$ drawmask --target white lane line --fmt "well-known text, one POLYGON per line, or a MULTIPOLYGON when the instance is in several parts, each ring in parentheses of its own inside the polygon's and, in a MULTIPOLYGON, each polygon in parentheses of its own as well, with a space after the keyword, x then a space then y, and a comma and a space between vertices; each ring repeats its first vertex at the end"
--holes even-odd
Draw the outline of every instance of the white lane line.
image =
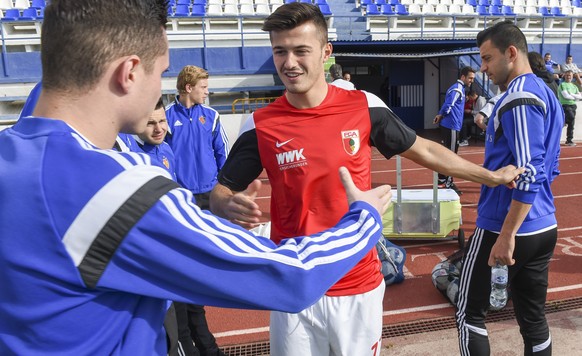
MULTIPOLYGON (((450 308, 454 307, 449 303, 440 303, 442 304, 437 304, 419 307, 398 309, 399 310, 384 311, 383 316, 399 315, 403 314, 420 312, 443 309, 450 308)), ((258 328, 235 330, 217 333, 213 333, 215 337, 226 337, 235 336, 258 333, 269 332, 269 327, 262 327, 258 328)), ((572 290, 582 289, 582 284, 578 284, 576 285, 572 285, 559 287, 549 288, 547 293, 555 293, 572 290)))

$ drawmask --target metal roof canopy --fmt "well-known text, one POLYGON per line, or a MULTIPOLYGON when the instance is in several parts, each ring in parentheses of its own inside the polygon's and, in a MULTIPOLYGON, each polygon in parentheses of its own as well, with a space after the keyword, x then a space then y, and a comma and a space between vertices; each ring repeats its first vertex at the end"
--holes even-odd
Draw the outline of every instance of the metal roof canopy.
POLYGON ((479 50, 476 46, 475 39, 451 40, 433 40, 419 39, 417 40, 370 41, 335 41, 331 42, 333 46, 333 55, 340 57, 365 57, 388 58, 429 58, 478 54, 479 50))

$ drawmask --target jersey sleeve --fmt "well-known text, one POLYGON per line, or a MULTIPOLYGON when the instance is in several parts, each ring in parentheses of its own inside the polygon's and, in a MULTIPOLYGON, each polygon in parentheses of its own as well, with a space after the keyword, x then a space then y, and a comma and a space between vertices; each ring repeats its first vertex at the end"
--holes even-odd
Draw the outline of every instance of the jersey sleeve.
POLYGON ((367 93, 369 109, 371 121, 371 143, 387 158, 397 155, 409 149, 414 143, 416 139, 416 133, 402 122, 402 120, 391 110, 387 107, 383 101, 373 94, 367 93))
POLYGON ((461 98, 463 94, 462 95, 461 89, 458 88, 458 86, 454 86, 447 91, 444 103, 439 111, 439 114, 444 116, 448 115, 451 111, 456 102, 461 98))
POLYGON ((261 174, 263 167, 260 158, 256 133, 255 129, 253 128, 242 133, 234 144, 228 156, 224 165, 219 173, 218 178, 219 183, 234 191, 242 191, 246 189, 249 184, 261 174))
POLYGON ((116 173, 103 188, 96 191, 73 219, 64 233, 63 244, 79 273, 81 286, 90 290, 123 292, 157 298, 213 306, 256 309, 267 309, 297 312, 312 304, 357 263, 376 243, 381 235, 381 217, 371 206, 362 202, 354 203, 336 227, 315 235, 286 240, 279 246, 240 227, 198 208, 190 191, 177 187, 175 182, 159 174, 163 170, 149 166, 135 166, 116 173))
POLYGON ((525 167, 526 171, 516 180, 517 186, 513 191, 513 199, 528 204, 532 204, 541 185, 546 180, 545 153, 544 122, 546 118, 546 105, 540 98, 529 92, 517 92, 508 94, 498 109, 498 113, 503 130, 503 134, 508 142, 508 146, 512 153, 517 167, 525 167))
POLYGON ((216 120, 216 126, 212 134, 213 135, 212 140, 213 147, 215 160, 217 165, 217 170, 220 171, 224 165, 229 152, 228 153, 229 147, 228 138, 226 132, 221 124, 219 115, 217 113, 216 120))

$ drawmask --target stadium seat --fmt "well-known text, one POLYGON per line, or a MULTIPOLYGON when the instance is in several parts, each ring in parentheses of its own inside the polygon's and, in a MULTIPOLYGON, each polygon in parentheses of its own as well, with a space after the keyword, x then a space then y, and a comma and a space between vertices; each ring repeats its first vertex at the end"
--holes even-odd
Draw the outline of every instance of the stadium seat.
POLYGON ((300 0, 301 3, 312 3, 312 1, 310 0, 300 0))
POLYGON ((547 7, 543 6, 538 8, 538 12, 543 16, 552 16, 552 15, 547 7))
POLYGON ((202 16, 205 16, 206 14, 206 6, 203 4, 196 4, 196 3, 192 5, 191 17, 192 16, 198 17, 202 16))
POLYGON ((332 14, 331 10, 328 4, 320 4, 317 6, 321 9, 320 10, 324 16, 331 16, 332 14))
POLYGON ((539 10, 539 7, 548 7, 549 5, 549 4, 548 0, 538 0, 537 5, 539 10))
POLYGON ((387 3, 386 0, 376 0, 375 3, 375 4, 379 6, 383 5, 387 3))
POLYGON ((578 17, 582 17, 582 7, 574 7, 573 10, 573 16, 578 17))
POLYGON ((360 2, 360 6, 366 8, 367 8, 367 5, 370 5, 375 3, 371 0, 361 0, 360 2))
POLYGON ((500 6, 493 5, 489 6, 489 14, 493 16, 502 16, 503 14, 501 10, 501 6, 500 6))
POLYGON ((560 6, 560 1, 558 0, 549 0, 549 7, 560 7, 561 5, 560 6))
POLYGON ((477 6, 477 1, 475 0, 467 0, 466 3, 473 6, 473 7, 477 6))
POLYGON ((15 0, 14 3, 14 8, 22 10, 27 9, 30 7, 30 3, 29 0, 15 0))
POLYGON ((383 15, 388 15, 386 16, 395 15, 394 11, 392 7, 392 5, 388 4, 383 4, 385 5, 381 5, 381 10, 380 10, 383 15))
POLYGON ((260 3, 256 5, 256 12, 255 10, 256 15, 265 16, 271 15, 270 14, 271 12, 268 4, 264 4, 260 3))
POLYGON ((487 6, 483 5, 477 5, 476 8, 476 13, 480 15, 481 16, 488 16, 489 14, 489 12, 487 6))
POLYGON ((513 3, 514 8, 516 6, 521 6, 525 7, 526 5, 526 4, 524 0, 515 0, 513 3))
POLYGON ((440 3, 439 0, 426 0, 426 4, 429 4, 435 6, 439 4, 440 3))
POLYGON ((387 2, 387 3, 394 6, 401 3, 400 2, 399 0, 390 0, 388 1, 387 2))
POLYGON ((435 9, 434 12, 438 14, 439 15, 443 15, 456 14, 454 15, 462 14, 461 9, 462 8, 458 5, 452 4, 448 6, 444 4, 438 4, 435 9))
POLYGON ((421 15, 422 13, 421 8, 419 4, 410 4, 408 7, 408 13, 411 15, 421 15))
POLYGON ((490 5, 489 0, 479 0, 478 5, 484 6, 488 6, 490 5))
POLYGON ((3 21, 17 21, 20 16, 20 11, 17 9, 15 9, 11 8, 4 11, 4 15, 2 18, 3 21))
POLYGON ((207 0, 194 0, 192 4, 195 5, 202 5, 206 6, 207 4, 207 0))
POLYGON ((513 12, 517 15, 524 15, 526 14, 526 10, 525 6, 521 5, 518 5, 513 7, 513 12))
POLYGON ((22 13, 19 17, 19 20, 27 21, 34 20, 37 18, 37 12, 36 8, 26 8, 28 9, 24 9, 22 13))
POLYGON ((247 16, 254 16, 255 14, 254 6, 251 4, 244 3, 240 5, 240 15, 247 16))
POLYGON ((237 16, 239 15, 238 6, 233 4, 225 4, 223 12, 224 17, 225 16, 237 16))
POLYGON ((456 4, 462 6, 466 4, 465 0, 453 0, 452 4, 456 4))
POLYGON ((560 7, 555 6, 550 8, 550 14, 554 16, 561 17, 565 16, 562 12, 560 8, 560 7))
POLYGON ((177 4, 175 8, 174 15, 174 17, 185 17, 189 16, 190 13, 189 6, 184 4, 177 4))
POLYGON ((468 15, 472 15, 476 14, 474 6, 473 6, 469 4, 464 4, 461 10, 463 14, 468 15))
MULTIPOLYGON (((423 14, 433 14, 436 12, 435 9, 434 5, 430 4, 423 4, 422 6, 421 4, 420 12, 423 14)), ((409 10, 410 12, 410 7, 409 10)))
POLYGON ((395 7, 394 12, 398 15, 405 16, 409 15, 409 14, 408 10, 407 10, 405 5, 401 4, 397 4, 395 7))
POLYGON ((46 7, 46 1, 44 0, 32 0, 30 8, 31 7, 35 8, 39 10, 42 8, 46 7))
POLYGON ((582 7, 581 0, 571 0, 571 5, 574 7, 582 7))
MULTIPOLYGON (((318 5, 323 4, 327 5, 328 4, 327 0, 316 0, 315 3, 316 4, 318 5)), ((256 1, 255 2, 256 4, 256 1)))
POLYGON ((568 6, 566 7, 562 7, 561 10, 563 15, 569 17, 573 16, 572 7, 568 6))
POLYGON ((503 15, 508 16, 516 16, 516 14, 513 10, 511 6, 503 5, 501 11, 503 15))
POLYGON ((367 4, 366 7, 366 15, 381 15, 381 14, 378 9, 378 6, 375 4, 367 4))
POLYGON ((502 6, 503 5, 502 0, 491 0, 490 3, 490 5, 498 6, 502 6))
POLYGON ((0 9, 3 10, 7 10, 12 9, 14 8, 14 4, 13 4, 12 0, 0 0, 0 9))
POLYGON ((541 14, 536 10, 538 9, 534 6, 527 6, 525 12, 526 15, 531 16, 541 16, 541 14))

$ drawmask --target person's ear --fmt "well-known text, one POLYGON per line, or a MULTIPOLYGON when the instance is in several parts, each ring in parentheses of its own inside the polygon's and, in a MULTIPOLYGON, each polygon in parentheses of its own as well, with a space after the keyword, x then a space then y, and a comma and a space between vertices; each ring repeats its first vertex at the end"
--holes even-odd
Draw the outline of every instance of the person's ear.
POLYGON ((123 92, 125 93, 129 92, 132 87, 136 85, 137 81, 138 71, 141 61, 139 57, 133 55, 124 58, 118 65, 116 73, 116 80, 120 87, 123 92))
POLYGON ((323 59, 324 64, 327 60, 328 60, 332 53, 333 49, 333 47, 331 43, 327 42, 323 49, 323 55, 324 53, 323 59))
POLYGON ((515 61, 517 57, 518 49, 514 46, 509 46, 506 52, 506 56, 507 55, 510 62, 515 62, 515 61))

